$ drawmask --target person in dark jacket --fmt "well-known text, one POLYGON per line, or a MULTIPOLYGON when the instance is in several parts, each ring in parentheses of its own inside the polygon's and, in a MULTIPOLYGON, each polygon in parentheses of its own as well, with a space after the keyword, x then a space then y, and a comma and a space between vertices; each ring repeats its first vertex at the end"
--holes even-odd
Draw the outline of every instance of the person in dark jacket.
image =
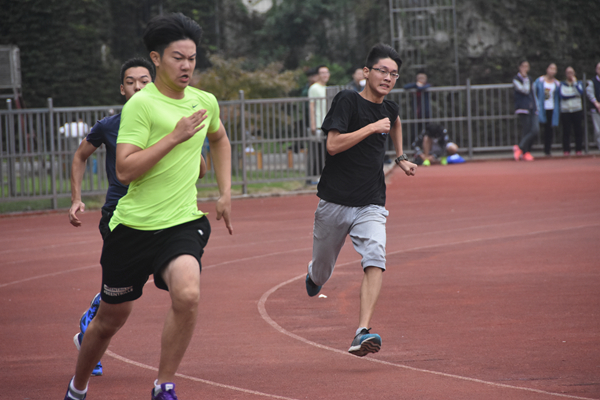
POLYGON ((565 70, 566 80, 562 82, 559 89, 560 101, 561 118, 563 122, 563 151, 565 156, 570 155, 571 143, 570 137, 572 130, 574 133, 576 154, 581 156, 583 145, 583 129, 582 125, 583 117, 583 104, 582 99, 584 92, 583 83, 577 80, 574 69, 570 66, 565 70))
POLYGON ((595 138, 599 149, 600 149, 600 61, 596 66, 596 75, 593 79, 588 81, 586 92, 588 98, 594 107, 591 111, 592 118, 594 129, 595 138))
POLYGON ((532 87, 532 83, 528 75, 530 67, 529 62, 525 60, 520 63, 519 68, 519 73, 514 77, 513 81, 515 105, 515 110, 521 129, 521 140, 519 144, 513 146, 514 159, 518 161, 522 159, 528 161, 533 161, 534 157, 530 153, 531 148, 534 141, 539 132, 538 111, 534 91, 532 87))
POLYGON ((416 81, 403 86, 405 90, 416 90, 412 99, 413 116, 411 117, 419 121, 415 124, 413 124, 412 140, 416 140, 418 136, 425 127, 425 123, 418 120, 428 119, 430 118, 430 96, 427 91, 432 85, 428 82, 428 78, 425 72, 419 71, 416 76, 416 81))

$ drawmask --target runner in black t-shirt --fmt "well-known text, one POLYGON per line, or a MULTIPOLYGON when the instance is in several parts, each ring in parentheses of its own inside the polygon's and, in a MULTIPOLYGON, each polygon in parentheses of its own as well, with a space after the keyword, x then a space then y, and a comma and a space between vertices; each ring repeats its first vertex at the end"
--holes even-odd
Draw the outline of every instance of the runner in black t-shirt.
POLYGON ((402 62, 397 52, 391 47, 379 44, 373 47, 368 56, 363 70, 366 78, 366 88, 360 93, 347 90, 341 92, 334 98, 331 108, 322 125, 322 130, 327 133, 327 149, 326 162, 318 187, 319 204, 315 216, 312 260, 308 266, 308 273, 305 281, 308 295, 312 297, 318 294, 322 286, 331 276, 337 258, 347 236, 349 235, 357 252, 362 255, 363 278, 360 295, 360 306, 359 327, 349 350, 353 354, 360 356, 379 351, 381 344, 381 336, 369 333, 369 325, 381 289, 382 273, 385 269, 385 250, 386 240, 385 225, 388 212, 385 208, 385 179, 383 171, 385 152, 386 135, 390 134, 398 157, 395 162, 408 176, 415 175, 417 166, 408 161, 402 150, 402 129, 397 104, 383 99, 395 85, 402 62))

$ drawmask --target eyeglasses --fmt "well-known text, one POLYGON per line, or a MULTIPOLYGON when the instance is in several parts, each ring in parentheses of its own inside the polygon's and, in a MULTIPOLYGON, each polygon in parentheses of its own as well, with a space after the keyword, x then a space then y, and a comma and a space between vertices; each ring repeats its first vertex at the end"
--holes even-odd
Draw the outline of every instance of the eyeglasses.
POLYGON ((392 73, 386 70, 380 69, 381 68, 376 68, 372 67, 374 68, 369 68, 371 69, 379 72, 384 78, 388 76, 388 75, 393 79, 397 79, 399 78, 399 74, 397 73, 392 73))

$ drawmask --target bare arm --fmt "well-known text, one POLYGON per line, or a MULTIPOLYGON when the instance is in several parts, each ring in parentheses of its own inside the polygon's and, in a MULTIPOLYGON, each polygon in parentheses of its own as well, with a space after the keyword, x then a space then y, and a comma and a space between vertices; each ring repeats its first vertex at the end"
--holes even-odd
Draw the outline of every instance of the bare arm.
MULTIPOLYGON (((402 135, 402 127, 400 118, 398 117, 394 123, 390 131, 390 135, 395 148, 397 157, 403 154, 402 135)), ((414 176, 416 173, 417 165, 407 160, 402 160, 398 165, 405 173, 408 176, 414 176)))
POLYGON ((86 164, 87 159, 90 157, 97 148, 88 141, 84 139, 80 144, 74 155, 73 159, 70 179, 71 181, 71 199, 72 203, 69 212, 69 220, 72 225, 76 227, 81 226, 81 222, 77 216, 77 212, 85 212, 85 205, 81 200, 81 187, 86 164))
POLYGON ((218 131, 207 135, 209 141, 210 151, 214 167, 220 195, 216 205, 217 216, 217 220, 223 219, 230 234, 232 234, 233 230, 230 218, 231 214, 231 146, 224 127, 221 122, 218 131))
POLYGON ((126 143, 121 143, 117 144, 116 158, 116 171, 117 177, 123 184, 127 185, 147 172, 155 165, 178 144, 186 141, 192 137, 205 126, 202 123, 206 117, 206 110, 200 110, 188 117, 181 118, 172 132, 150 147, 143 149, 135 145, 126 143))
POLYGON ((348 133, 342 134, 337 130, 333 129, 328 132, 326 144, 327 150, 330 155, 334 155, 345 151, 354 146, 372 134, 377 133, 388 133, 390 130, 390 121, 387 117, 368 125, 356 131, 348 133))
POLYGON ((200 171, 199 175, 199 179, 201 179, 205 176, 207 169, 207 165, 205 160, 203 156, 201 155, 200 171))
POLYGON ((314 134, 316 131, 316 126, 315 107, 315 102, 316 101, 312 100, 309 103, 309 108, 310 126, 311 132, 314 134))

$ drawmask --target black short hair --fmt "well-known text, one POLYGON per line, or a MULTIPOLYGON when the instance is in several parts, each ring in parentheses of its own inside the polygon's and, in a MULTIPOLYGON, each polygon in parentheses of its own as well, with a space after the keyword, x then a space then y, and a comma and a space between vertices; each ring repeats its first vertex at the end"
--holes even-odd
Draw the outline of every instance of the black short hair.
POLYGON ((370 51, 368 55, 365 63, 367 68, 371 69, 378 61, 382 59, 389 58, 393 60, 397 65, 399 70, 402 64, 402 61, 399 55, 395 49, 388 45, 382 44, 381 43, 374 46, 370 51))
POLYGON ((421 74, 427 75, 426 71, 424 70, 419 70, 417 71, 415 76, 417 76, 421 74))
POLYGON ((155 78, 155 69, 153 63, 146 59, 142 58, 131 58, 124 63, 121 67, 120 76, 120 82, 123 83, 125 78, 125 73, 128 69, 136 67, 142 67, 146 68, 149 72, 153 82, 155 78))
POLYGON ((442 137, 447 134, 447 129, 442 126, 442 125, 435 123, 427 123, 424 130, 423 131, 424 134, 428 136, 436 139, 442 137))
POLYGON ((318 70, 315 68, 309 68, 306 72, 306 76, 308 77, 313 76, 318 74, 318 70))
POLYGON ((525 63, 527 62, 528 63, 530 62, 526 59, 522 59, 524 60, 521 60, 518 66, 520 67, 521 66, 525 63))
POLYGON ((186 39, 192 40, 198 47, 202 36, 202 28, 195 21, 181 13, 171 13, 173 14, 160 15, 149 21, 144 32, 143 39, 145 46, 148 52, 156 51, 162 56, 164 49, 173 42, 186 39))
POLYGON ((320 69, 323 68, 328 68, 327 65, 323 64, 320 64, 322 65, 317 65, 319 66, 315 67, 316 74, 318 74, 320 69))

